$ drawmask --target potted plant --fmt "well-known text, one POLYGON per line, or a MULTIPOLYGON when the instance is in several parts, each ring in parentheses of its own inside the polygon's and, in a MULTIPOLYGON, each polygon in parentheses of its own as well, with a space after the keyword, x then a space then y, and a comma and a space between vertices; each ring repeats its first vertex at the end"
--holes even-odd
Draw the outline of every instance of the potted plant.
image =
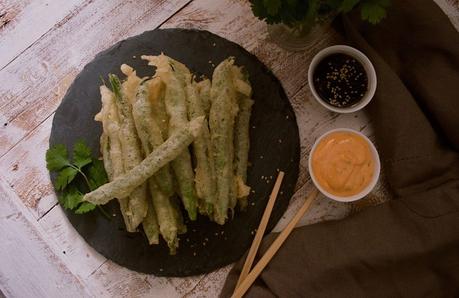
POLYGON ((386 15, 386 10, 390 4, 390 0, 250 0, 254 15, 268 24, 268 31, 272 40, 284 48, 291 50, 301 50, 306 48, 312 32, 331 22, 339 13, 347 13, 354 9, 359 9, 362 19, 374 24, 380 22, 386 15))

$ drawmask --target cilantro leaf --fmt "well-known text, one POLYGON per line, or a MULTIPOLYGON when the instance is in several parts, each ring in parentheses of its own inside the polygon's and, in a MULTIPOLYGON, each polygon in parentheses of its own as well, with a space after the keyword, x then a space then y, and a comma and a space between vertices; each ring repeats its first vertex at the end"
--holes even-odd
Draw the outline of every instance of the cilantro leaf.
POLYGON ((92 160, 92 153, 90 148, 84 144, 85 143, 81 140, 74 144, 73 151, 73 163, 80 169, 86 165, 88 165, 92 160))
POLYGON ((106 172, 104 166, 103 161, 95 159, 94 159, 88 171, 88 177, 90 185, 89 186, 91 190, 93 190, 104 184, 108 182, 108 180, 106 172))
POLYGON ((386 14, 386 9, 390 4, 390 0, 250 0, 252 11, 255 16, 269 24, 275 24, 282 23, 288 26, 303 28, 313 25, 315 21, 320 20, 328 15, 333 15, 337 13, 348 13, 358 5, 361 10, 362 19, 367 20, 373 23, 379 22, 386 14))
POLYGON ((71 187, 61 195, 60 195, 58 199, 60 204, 66 209, 73 209, 77 207, 82 201, 83 194, 81 192, 80 193, 76 187, 71 187))
POLYGON ((104 216, 110 220, 110 216, 105 212, 103 208, 88 202, 82 202, 83 194, 89 190, 93 190, 108 182, 107 175, 104 166, 103 161, 92 158, 92 150, 82 141, 78 141, 73 148, 73 161, 68 160, 68 151, 64 145, 57 145, 49 149, 46 154, 47 168, 51 171, 57 173, 55 184, 56 190, 61 191, 57 199, 64 209, 73 210, 75 214, 81 214, 89 212, 93 210, 97 207, 104 216), (86 187, 78 181, 74 181, 78 174, 86 184, 86 187))
POLYGON ((269 15, 273 15, 272 16, 277 14, 282 4, 281 0, 263 0, 263 3, 266 8, 269 15))
POLYGON ((359 0, 343 0, 341 5, 340 10, 345 13, 349 12, 361 1, 359 0))
POLYGON ((89 212, 95 209, 96 207, 97 206, 93 204, 88 202, 83 202, 75 211, 76 214, 81 214, 89 212))
POLYGON ((386 16, 386 12, 384 8, 380 6, 368 3, 364 3, 366 4, 362 4, 361 11, 361 16, 363 20, 368 20, 370 23, 375 24, 379 22, 386 16))
POLYGON ((68 155, 66 147, 62 144, 58 144, 48 149, 46 153, 46 157, 47 169, 50 171, 58 171, 65 167, 69 165, 70 163, 68 159, 68 155))
POLYGON ((72 167, 67 167, 62 170, 59 173, 56 179, 55 184, 56 188, 59 190, 64 190, 70 182, 72 182, 78 172, 78 170, 72 167))
POLYGON ((386 17, 386 9, 390 4, 390 0, 366 0, 361 3, 361 19, 366 20, 372 24, 374 24, 379 23, 382 19, 386 17))

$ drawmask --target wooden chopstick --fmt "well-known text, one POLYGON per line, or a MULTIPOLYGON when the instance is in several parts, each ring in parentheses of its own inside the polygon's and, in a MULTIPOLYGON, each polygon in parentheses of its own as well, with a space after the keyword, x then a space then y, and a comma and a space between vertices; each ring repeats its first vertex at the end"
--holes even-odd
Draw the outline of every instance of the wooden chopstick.
POLYGON ((239 298, 243 296, 253 283, 275 254, 287 238, 294 228, 299 221, 309 208, 314 199, 317 197, 318 191, 317 189, 314 189, 309 195, 307 199, 303 205, 290 222, 278 236, 260 260, 253 269, 243 281, 236 289, 231 298, 239 298))
POLYGON ((284 172, 280 171, 278 175, 273 189, 270 195, 269 200, 266 207, 258 228, 254 239, 251 246, 243 267, 237 283, 236 288, 239 286, 249 273, 260 244, 264 234, 275 202, 284 176, 284 172))

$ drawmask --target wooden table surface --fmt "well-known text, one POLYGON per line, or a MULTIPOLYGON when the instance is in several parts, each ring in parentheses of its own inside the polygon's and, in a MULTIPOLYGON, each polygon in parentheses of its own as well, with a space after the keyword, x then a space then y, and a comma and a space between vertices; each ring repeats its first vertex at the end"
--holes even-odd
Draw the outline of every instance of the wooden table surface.
MULTIPOLYGON (((45 158, 54 113, 67 89, 81 69, 99 52, 119 41, 147 30, 175 27, 205 29, 237 43, 255 55, 272 70, 282 83, 296 113, 301 139, 301 163, 297 190, 285 215, 276 228, 281 229, 300 206, 311 185, 307 170, 308 152, 315 138, 329 129, 343 126, 359 130, 372 138, 371 122, 362 112, 349 115, 333 114, 320 107, 311 97, 307 81, 308 64, 315 53, 324 47, 341 42, 340 38, 330 27, 322 36, 312 38, 309 47, 301 52, 287 52, 270 41, 264 23, 252 16, 249 3, 243 0, 137 0, 133 1, 77 0, 0 0, 0 108, 0 289, 6 297, 182 297, 214 297, 219 294, 230 266, 208 274, 186 278, 162 278, 130 271, 108 260, 90 248, 69 223, 57 202, 45 165, 45 158)), ((301 221, 302 225, 327 220, 339 219, 366 206, 387 199, 383 179, 369 200, 355 204, 342 204, 320 197, 301 221)), ((459 1, 436 0, 459 29, 459 1)))

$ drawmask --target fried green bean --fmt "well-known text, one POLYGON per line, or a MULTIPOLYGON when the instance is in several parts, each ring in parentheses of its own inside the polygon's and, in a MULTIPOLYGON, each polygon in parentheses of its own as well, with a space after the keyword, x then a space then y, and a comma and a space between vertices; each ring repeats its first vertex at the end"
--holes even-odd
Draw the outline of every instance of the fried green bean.
MULTIPOLYGON (((171 59, 162 54, 158 56, 142 56, 142 59, 148 60, 150 65, 156 66, 156 76, 160 76, 166 86, 164 101, 169 120, 168 133, 170 137, 177 131, 181 129, 188 122, 185 90, 184 88, 185 84, 184 79, 186 71, 178 63, 175 68, 181 68, 180 72, 173 70, 171 59)), ((197 203, 198 199, 196 193, 191 158, 190 154, 188 150, 184 150, 172 163, 172 167, 174 171, 177 181, 181 198, 191 220, 197 219, 197 203)))
POLYGON ((165 87, 160 77, 154 77, 154 78, 146 82, 148 87, 149 99, 151 104, 153 117, 156 121, 161 131, 163 139, 167 139, 168 135, 168 122, 169 122, 165 106, 164 99, 165 87))
POLYGON ((242 210, 247 209, 247 196, 248 196, 251 188, 246 185, 247 179, 247 175, 248 157, 250 144, 249 133, 249 125, 252 106, 254 102, 250 99, 252 91, 247 76, 243 75, 241 68, 233 66, 233 74, 236 88, 239 107, 239 112, 236 118, 235 129, 235 137, 234 141, 235 151, 235 177, 237 188, 237 196, 239 205, 242 210))
POLYGON ((160 228, 158 224, 158 220, 156 212, 151 201, 152 200, 148 200, 148 208, 146 217, 143 219, 142 223, 143 229, 148 239, 150 245, 157 244, 159 244, 159 234, 160 228))
POLYGON ((117 197, 126 197, 135 189, 144 183, 148 178, 152 176, 161 168, 182 154, 193 141, 201 132, 205 118, 198 118, 191 121, 175 132, 160 146, 150 154, 139 164, 122 175, 116 178, 111 182, 105 184, 93 191, 88 193, 83 196, 83 201, 88 201, 94 204, 104 204, 110 200, 117 197))
MULTIPOLYGON (((202 133, 193 143, 193 152, 196 160, 195 177, 196 189, 198 197, 203 199, 206 204, 200 209, 204 209, 200 213, 211 214, 213 207, 216 203, 216 185, 215 178, 214 157, 211 148, 210 135, 207 120, 205 122, 202 133)), ((186 88, 188 111, 188 116, 190 120, 202 116, 206 116, 200 97, 197 92, 195 81, 186 84, 186 88)))
MULTIPOLYGON (((121 144, 119 138, 119 127, 120 127, 117 107, 116 107, 114 94, 105 86, 101 86, 100 89, 102 105, 102 110, 96 117, 96 121, 102 121, 104 134, 106 137, 106 144, 103 148, 104 152, 103 156, 104 160, 104 166, 107 172, 108 177, 110 181, 124 174, 124 166, 122 160, 122 155, 121 144)), ((129 207, 129 200, 128 196, 123 198, 118 198, 118 200, 127 231, 134 232, 135 228, 132 223, 132 213, 129 207)))
MULTIPOLYGON (((153 116, 152 105, 149 99, 149 90, 146 82, 139 85, 136 95, 136 99, 132 105, 132 111, 136 129, 145 155, 149 154, 164 142, 160 128, 153 116)), ((167 164, 155 174, 154 178, 163 193, 168 196, 172 196, 174 192, 174 189, 172 177, 169 166, 167 164)))
MULTIPOLYGON (((118 114, 120 121, 120 138, 124 168, 127 173, 144 159, 141 150, 139 141, 136 132, 134 121, 132 114, 132 108, 129 102, 132 102, 132 98, 127 97, 133 95, 129 87, 132 83, 132 76, 128 75, 126 83, 122 85, 117 76, 111 74, 109 78, 115 95, 115 100, 118 110, 118 114)), ((141 185, 137 185, 135 189, 121 197, 129 196, 129 207, 132 217, 132 227, 136 228, 142 221, 146 214, 148 209, 147 190, 146 184, 141 185)))
POLYGON ((150 191, 152 195, 153 206, 156 213, 159 225, 159 230, 163 238, 168 245, 171 254, 175 254, 178 247, 178 240, 177 236, 178 232, 178 226, 179 224, 175 216, 175 207, 172 203, 169 196, 165 195, 160 189, 154 180, 150 179, 149 182, 150 191))
POLYGON ((199 96, 201 99, 202 105, 207 116, 209 114, 211 103, 210 88, 211 90, 211 83, 209 79, 205 79, 197 83, 197 88, 199 96))
POLYGON ((212 105, 210 110, 209 123, 211 136, 212 148, 215 158, 215 172, 217 187, 217 204, 214 214, 214 220, 220 224, 224 224, 228 216, 227 213, 233 196, 235 195, 233 190, 234 186, 234 178, 233 161, 234 157, 233 138, 235 115, 237 114, 236 93, 233 83, 231 68, 235 59, 229 58, 220 63, 215 69, 213 74, 211 91, 212 105))
POLYGON ((178 230, 178 234, 185 234, 187 231, 187 227, 184 222, 184 219, 181 212, 180 205, 180 199, 176 196, 170 198, 170 201, 174 208, 174 217, 177 223, 178 230))

